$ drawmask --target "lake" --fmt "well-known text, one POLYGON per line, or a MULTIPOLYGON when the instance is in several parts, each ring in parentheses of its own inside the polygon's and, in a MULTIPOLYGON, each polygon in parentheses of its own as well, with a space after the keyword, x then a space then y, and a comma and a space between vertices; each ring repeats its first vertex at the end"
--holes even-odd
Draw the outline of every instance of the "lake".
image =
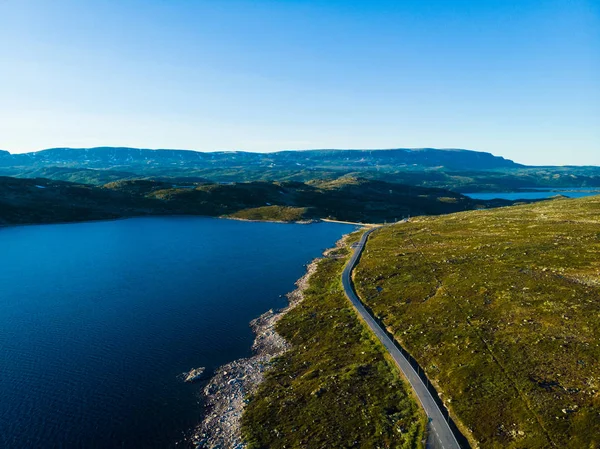
POLYGON ((180 373, 202 365, 210 371, 234 359, 249 356, 253 337, 248 322, 268 309, 285 306, 287 300, 282 295, 294 289, 294 282, 305 273, 305 265, 355 226, 322 222, 308 225, 246 222, 194 217, 164 217, 88 223, 0 228, 0 448, 163 448, 174 447, 201 420, 202 408, 198 395, 204 384, 187 384, 176 378, 180 373))
POLYGON ((475 193, 464 193, 463 195, 480 200, 502 199, 511 200, 533 200, 549 198, 558 195, 562 195, 571 198, 577 198, 591 196, 600 195, 600 188, 566 188, 562 189, 558 188, 554 189, 541 189, 541 188, 534 191, 514 192, 475 193))

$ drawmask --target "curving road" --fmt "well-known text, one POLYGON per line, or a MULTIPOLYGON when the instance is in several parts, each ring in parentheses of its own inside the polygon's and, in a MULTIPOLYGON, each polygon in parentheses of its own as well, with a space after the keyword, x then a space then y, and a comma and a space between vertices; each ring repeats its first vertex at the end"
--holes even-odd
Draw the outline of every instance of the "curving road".
POLYGON ((364 233, 359 243, 354 245, 355 249, 353 254, 342 275, 342 282, 346 295, 358 313, 377 337, 389 353, 410 384, 419 400, 429 420, 427 448, 453 449, 460 449, 460 446, 450 428, 442 412, 434 400, 426 386, 412 366, 392 340, 369 313, 354 291, 351 278, 352 272, 363 250, 368 237, 376 228, 368 230, 364 233))

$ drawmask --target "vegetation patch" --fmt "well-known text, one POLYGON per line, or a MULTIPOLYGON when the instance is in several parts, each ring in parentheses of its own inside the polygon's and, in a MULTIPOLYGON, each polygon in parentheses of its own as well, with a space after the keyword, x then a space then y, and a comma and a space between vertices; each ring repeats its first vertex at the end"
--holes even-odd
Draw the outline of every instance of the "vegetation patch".
POLYGON ((284 206, 265 206, 263 207, 244 209, 233 214, 229 215, 229 217, 234 218, 259 221, 275 221, 292 222, 306 220, 307 218, 307 208, 284 206))
POLYGON ((350 251, 344 247, 338 249, 320 262, 304 293, 304 300, 277 323, 277 331, 292 344, 292 349, 275 359, 257 393, 250 399, 243 416, 243 434, 251 449, 316 448, 420 448, 425 426, 425 418, 396 369, 384 356, 384 350, 358 318, 345 296, 341 285, 340 276, 350 251))
POLYGON ((600 245, 600 196, 574 200, 558 199, 541 203, 491 210, 467 212, 439 217, 419 217, 408 223, 381 228, 372 235, 355 273, 355 283, 362 298, 425 369, 449 408, 476 445, 487 448, 600 448, 600 245))
POLYGON ((101 187, 39 178, 31 179, 0 177, 0 224, 14 224, 80 221, 91 219, 116 218, 151 215, 183 215, 230 216, 255 220, 295 221, 326 218, 345 221, 369 223, 396 221, 408 216, 437 214, 513 204, 509 201, 478 201, 447 190, 415 187, 351 177, 343 177, 334 181, 286 182, 246 182, 226 184, 202 183, 192 181, 122 180, 110 182, 101 187))

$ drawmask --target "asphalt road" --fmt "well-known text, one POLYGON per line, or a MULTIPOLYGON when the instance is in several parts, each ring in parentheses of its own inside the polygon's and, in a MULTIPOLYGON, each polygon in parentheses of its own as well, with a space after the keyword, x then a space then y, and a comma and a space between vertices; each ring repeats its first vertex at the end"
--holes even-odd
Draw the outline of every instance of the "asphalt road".
POLYGON ((347 296, 361 317, 385 347, 412 387, 429 419, 427 448, 460 449, 460 446, 450 428, 442 411, 434 400, 426 386, 412 366, 386 333, 374 319, 364 306, 354 291, 351 278, 352 272, 361 254, 369 235, 374 229, 370 229, 364 233, 359 243, 355 247, 354 252, 342 275, 342 283, 347 296))

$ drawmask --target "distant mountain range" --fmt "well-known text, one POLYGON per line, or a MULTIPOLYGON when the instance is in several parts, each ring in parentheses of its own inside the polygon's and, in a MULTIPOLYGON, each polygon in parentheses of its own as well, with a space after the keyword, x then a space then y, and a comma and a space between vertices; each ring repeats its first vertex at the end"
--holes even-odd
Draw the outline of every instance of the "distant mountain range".
POLYGON ((408 149, 374 150, 304 150, 267 153, 231 152, 201 152, 181 150, 153 150, 126 148, 99 147, 87 149, 57 148, 22 154, 0 153, 0 185, 0 223, 36 223, 124 217, 141 215, 188 214, 288 221, 324 218, 374 222, 393 221, 409 215, 430 215, 506 205, 511 202, 475 201, 456 192, 515 189, 549 186, 600 186, 600 168, 528 167, 492 154, 466 150, 408 149))
POLYGON ((361 150, 312 150, 282 151, 270 153, 259 153, 235 151, 227 152, 201 152, 189 150, 176 150, 160 149, 156 150, 121 147, 98 147, 89 149, 57 148, 22 154, 11 154, 7 152, 0 152, 0 165, 32 166, 41 164, 102 169, 120 167, 134 167, 138 165, 160 167, 167 165, 185 168, 232 167, 247 165, 269 168, 276 166, 288 167, 291 163, 299 167, 320 168, 358 168, 386 166, 405 167, 415 166, 426 167, 444 167, 450 169, 460 169, 466 167, 475 170, 522 167, 514 162, 488 153, 459 149, 442 150, 429 148, 417 149, 361 150))
POLYGON ((188 150, 156 150, 114 147, 97 147, 88 149, 56 148, 21 154, 0 151, 0 175, 28 178, 39 177, 81 183, 100 185, 119 180, 143 179, 164 180, 177 179, 196 182, 287 181, 331 180, 347 175, 419 186, 444 188, 462 192, 473 191, 492 191, 542 187, 571 187, 600 186, 600 167, 528 167, 489 153, 458 149, 432 149, 340 150, 306 150, 257 153, 236 151, 226 152, 200 152, 188 150))

